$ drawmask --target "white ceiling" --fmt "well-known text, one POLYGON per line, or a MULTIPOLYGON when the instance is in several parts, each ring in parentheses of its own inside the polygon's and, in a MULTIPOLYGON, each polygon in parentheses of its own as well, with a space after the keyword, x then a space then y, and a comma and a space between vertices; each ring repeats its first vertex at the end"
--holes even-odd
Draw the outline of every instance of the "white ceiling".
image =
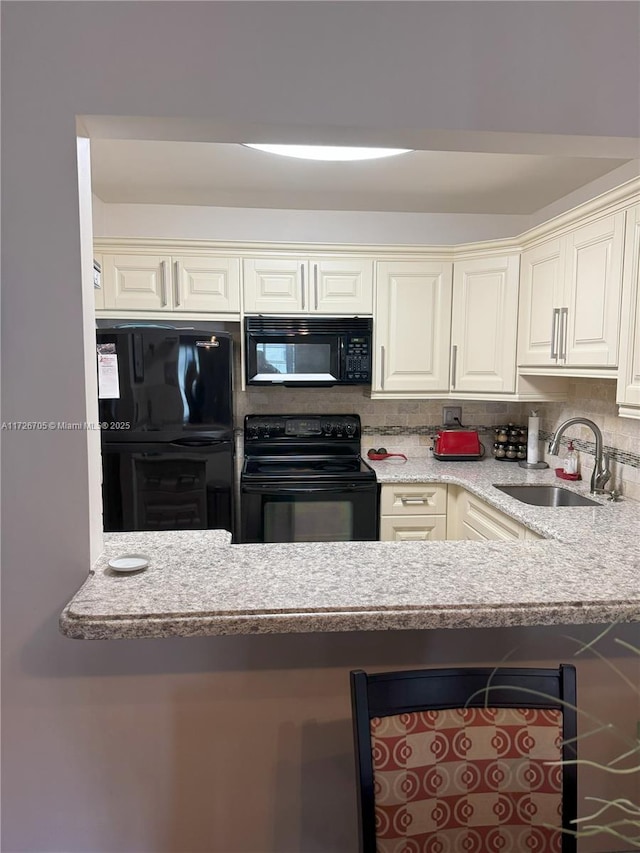
POLYGON ((274 156, 233 143, 94 138, 92 142, 92 176, 94 193, 105 203, 139 203, 312 210, 350 210, 485 214, 531 214, 629 161, 612 157, 564 156, 543 154, 421 150, 389 159, 351 163, 325 163, 274 156))

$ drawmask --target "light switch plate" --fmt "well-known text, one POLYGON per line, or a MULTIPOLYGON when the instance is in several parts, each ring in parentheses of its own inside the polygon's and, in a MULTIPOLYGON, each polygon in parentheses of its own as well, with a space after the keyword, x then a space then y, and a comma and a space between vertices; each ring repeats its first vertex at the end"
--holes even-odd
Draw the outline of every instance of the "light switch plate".
POLYGON ((462 419, 462 408, 457 406, 445 406, 443 409, 443 426, 459 426, 462 419))

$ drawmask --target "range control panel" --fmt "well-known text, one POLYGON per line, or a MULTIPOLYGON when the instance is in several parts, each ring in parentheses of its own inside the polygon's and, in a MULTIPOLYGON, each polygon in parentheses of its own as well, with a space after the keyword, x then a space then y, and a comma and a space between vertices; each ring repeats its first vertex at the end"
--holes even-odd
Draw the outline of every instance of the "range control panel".
POLYGON ((262 441, 271 439, 288 440, 351 440, 360 438, 360 418, 356 415, 308 415, 269 416, 247 415, 245 419, 244 432, 245 441, 258 440, 262 441))

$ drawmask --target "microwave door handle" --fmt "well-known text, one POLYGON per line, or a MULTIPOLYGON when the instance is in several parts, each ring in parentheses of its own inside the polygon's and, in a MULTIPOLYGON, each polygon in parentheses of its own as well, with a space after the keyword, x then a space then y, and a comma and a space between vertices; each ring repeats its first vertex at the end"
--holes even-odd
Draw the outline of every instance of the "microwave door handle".
POLYGON ((305 309, 305 280, 304 263, 301 263, 301 305, 303 312, 305 309))

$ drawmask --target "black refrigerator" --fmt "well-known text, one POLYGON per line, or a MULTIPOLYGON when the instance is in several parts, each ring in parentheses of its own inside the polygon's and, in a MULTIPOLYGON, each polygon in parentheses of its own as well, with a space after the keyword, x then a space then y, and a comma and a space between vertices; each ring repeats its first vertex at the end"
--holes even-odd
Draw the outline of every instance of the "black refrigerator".
POLYGON ((143 326, 97 330, 98 391, 102 454, 104 531, 163 530, 222 528, 234 533, 233 502, 232 341, 230 334, 143 326))

